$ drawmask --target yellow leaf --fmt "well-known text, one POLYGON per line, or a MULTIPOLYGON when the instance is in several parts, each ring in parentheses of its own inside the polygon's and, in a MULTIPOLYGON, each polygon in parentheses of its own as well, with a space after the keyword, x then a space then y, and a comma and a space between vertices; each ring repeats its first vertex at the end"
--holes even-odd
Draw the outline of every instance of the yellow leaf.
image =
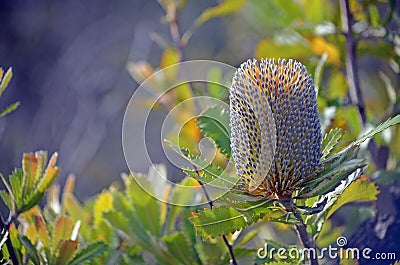
POLYGON ((39 238, 42 244, 46 249, 50 249, 50 239, 48 231, 43 219, 40 215, 37 215, 35 220, 36 226, 38 233, 39 238))
POLYGON ((72 218, 66 216, 62 216, 57 219, 55 227, 54 225, 53 236, 53 247, 57 247, 60 241, 63 240, 67 240, 70 238, 73 228, 73 222, 72 218))
POLYGON ((169 66, 174 64, 179 63, 180 58, 179 53, 175 48, 168 48, 163 52, 160 63, 160 68, 163 69, 169 66))
POLYGON ((327 62, 332 64, 339 65, 340 63, 340 55, 339 51, 334 45, 327 42, 324 38, 320 37, 316 37, 311 40, 311 49, 313 53, 321 56, 326 52, 328 55, 327 62))
POLYGON ((172 48, 168 48, 163 52, 160 63, 160 68, 165 70, 163 72, 166 80, 169 81, 173 80, 176 76, 178 71, 178 67, 176 67, 166 68, 172 65, 176 64, 180 62, 180 54, 176 49, 172 48))
POLYGON ((377 199, 377 194, 380 194, 375 182, 371 182, 366 178, 361 178, 351 183, 349 187, 342 193, 327 214, 327 219, 338 209, 342 206, 351 202, 356 201, 372 201, 377 199))
POLYGON ((112 196, 110 192, 104 192, 100 194, 94 205, 94 210, 93 208, 94 216, 94 222, 96 226, 99 225, 102 219, 102 214, 107 211, 111 210, 113 207, 113 200, 112 196))
POLYGON ((38 237, 38 233, 35 226, 31 224, 26 231, 26 235, 27 237, 31 242, 35 243, 38 237))
POLYGON ((246 1, 244 0, 224 0, 218 5, 214 7, 206 9, 197 19, 195 23, 196 26, 199 26, 210 19, 215 17, 224 16, 235 12, 238 10, 244 5, 246 1))

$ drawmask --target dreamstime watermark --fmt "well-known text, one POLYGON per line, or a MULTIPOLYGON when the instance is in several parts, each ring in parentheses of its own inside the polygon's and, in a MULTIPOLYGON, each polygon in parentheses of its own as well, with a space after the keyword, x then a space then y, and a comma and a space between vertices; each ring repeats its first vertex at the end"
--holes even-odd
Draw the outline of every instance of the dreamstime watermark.
POLYGON ((336 243, 337 247, 330 245, 326 247, 320 249, 310 248, 304 248, 300 249, 296 247, 290 248, 289 249, 283 248, 278 248, 270 246, 266 242, 263 247, 258 249, 257 253, 257 257, 261 259, 275 259, 283 260, 292 259, 296 260, 317 259, 322 259, 326 258, 331 259, 335 259, 340 258, 341 260, 346 259, 355 259, 359 260, 361 258, 368 260, 396 260, 396 253, 392 252, 384 252, 374 253, 372 248, 366 247, 361 249, 357 248, 346 248, 347 242, 347 238, 342 236, 337 238, 336 243))

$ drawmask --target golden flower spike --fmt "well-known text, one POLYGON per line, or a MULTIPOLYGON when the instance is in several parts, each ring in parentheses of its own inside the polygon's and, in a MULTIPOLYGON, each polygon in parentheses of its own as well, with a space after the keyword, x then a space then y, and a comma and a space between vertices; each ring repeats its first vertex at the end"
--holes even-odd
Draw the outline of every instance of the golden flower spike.
POLYGON ((230 91, 230 106, 231 146, 237 172, 240 178, 239 187, 254 196, 266 198, 275 198, 282 200, 289 198, 294 191, 300 188, 302 183, 313 178, 322 167, 321 158, 321 144, 322 138, 314 86, 310 75, 302 64, 293 60, 262 59, 260 63, 254 59, 242 64, 235 74, 230 91))

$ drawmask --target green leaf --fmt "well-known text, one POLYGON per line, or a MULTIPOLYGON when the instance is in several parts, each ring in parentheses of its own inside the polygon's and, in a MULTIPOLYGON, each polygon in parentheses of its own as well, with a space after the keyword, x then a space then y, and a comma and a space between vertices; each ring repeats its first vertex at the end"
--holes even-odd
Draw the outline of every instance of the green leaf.
POLYGON ((268 214, 271 213, 272 208, 277 208, 274 206, 275 200, 267 200, 245 201, 236 201, 226 198, 221 201, 226 205, 233 208, 244 215, 246 218, 246 222, 249 224, 256 222, 268 214))
POLYGON ((103 218, 110 224, 112 228, 117 229, 125 233, 129 237, 136 243, 141 245, 145 249, 149 250, 153 247, 150 235, 148 233, 144 228, 144 225, 137 215, 137 214, 131 202, 119 192, 115 192, 113 196, 113 204, 116 211, 112 211, 103 213, 103 218))
POLYGON ((0 97, 2 94, 5 90, 9 83, 11 79, 13 74, 11 66, 7 71, 4 76, 0 81, 1 81, 0 86, 0 97))
POLYGON ((369 6, 368 4, 368 9, 370 17, 370 22, 372 27, 375 28, 379 27, 381 21, 378 9, 376 5, 374 4, 370 4, 369 6))
POLYGON ((208 94, 212 97, 222 100, 226 100, 229 96, 229 91, 228 87, 224 85, 224 80, 222 80, 222 73, 220 69, 216 68, 212 68, 207 72, 207 76, 208 84, 207 82, 208 88, 208 94))
POLYGON ((45 194, 41 192, 37 192, 35 193, 31 193, 29 197, 25 199, 24 203, 19 209, 20 212, 22 213, 27 211, 33 207, 40 203, 45 194))
POLYGON ((37 215, 35 219, 35 224, 40 241, 47 252, 50 250, 50 237, 45 223, 41 215, 37 215))
POLYGON ((214 238, 218 236, 225 235, 232 233, 243 228, 247 226, 247 223, 243 214, 232 208, 222 206, 222 207, 210 209, 206 209, 203 211, 199 211, 195 213, 191 220, 195 227, 197 235, 202 235, 205 239, 210 237, 214 238))
POLYGON ((180 205, 188 205, 192 202, 193 198, 196 194, 191 189, 187 189, 188 186, 193 187, 198 182, 194 179, 190 177, 186 177, 177 185, 172 189, 170 197, 170 201, 176 205, 169 205, 168 209, 167 222, 167 227, 169 231, 173 231, 175 226, 177 222, 177 219, 180 213, 184 210, 184 206, 177 206, 180 205))
POLYGON ((174 233, 166 236, 161 239, 165 242, 170 253, 179 260, 180 264, 185 264, 190 265, 195 263, 196 262, 192 259, 193 255, 192 250, 190 247, 183 234, 179 232, 174 233))
POLYGON ((56 166, 55 165, 58 155, 57 153, 54 153, 50 159, 45 171, 42 177, 39 181, 37 185, 37 191, 41 192, 45 192, 53 183, 57 177, 60 171, 60 168, 56 166))
POLYGON ((13 103, 7 106, 7 107, 0 111, 0 117, 2 117, 12 112, 16 109, 17 109, 20 104, 20 102, 17 102, 13 103))
POLYGON ((337 210, 342 206, 348 203, 361 200, 364 201, 372 201, 377 199, 377 194, 379 194, 379 190, 374 182, 370 182, 367 180, 358 179, 350 184, 344 192, 340 195, 336 201, 332 206, 328 212, 326 218, 328 218, 337 210))
POLYGON ((134 176, 130 175, 123 178, 124 183, 126 188, 126 192, 133 202, 133 205, 135 209, 135 215, 140 220, 143 225, 145 230, 156 236, 161 236, 160 215, 160 206, 157 199, 156 199, 150 194, 154 194, 153 189, 148 181, 143 177, 134 176))
POLYGON ((0 196, 5 204, 8 208, 8 209, 12 210, 13 209, 13 205, 9 194, 5 191, 4 190, 0 190, 0 196))
POLYGON ((214 7, 206 9, 200 16, 196 19, 195 24, 197 27, 201 25, 205 22, 212 18, 216 17, 223 16, 233 13, 240 9, 245 3, 247 1, 243 0, 223 0, 220 4, 214 7))
POLYGON ((64 265, 68 264, 68 261, 72 258, 74 254, 77 249, 78 243, 77 241, 67 240, 62 240, 58 248, 58 251, 59 255, 56 260, 56 264, 59 265, 64 265))
POLYGON ((23 174, 22 170, 17 169, 10 175, 9 179, 12 190, 13 197, 15 198, 16 205, 17 207, 21 206, 23 199, 23 195, 22 193, 23 189, 22 185, 23 179, 23 174))
POLYGON ((172 149, 192 164, 195 169, 191 168, 184 169, 184 172, 202 182, 214 187, 222 189, 229 189, 234 188, 239 179, 231 176, 225 172, 220 168, 204 160, 199 157, 192 156, 187 149, 180 148, 168 140, 164 140, 169 144, 172 149))
POLYGON ((79 251, 74 257, 68 264, 71 265, 75 265, 87 263, 103 253, 108 249, 107 245, 102 242, 96 242, 79 251))
POLYGON ((365 134, 351 144, 350 146, 352 146, 360 144, 369 138, 370 138, 379 133, 392 126, 400 123, 400 114, 399 114, 395 116, 391 118, 390 118, 365 134))
POLYGON ((36 265, 36 264, 39 265, 41 264, 41 259, 39 254, 35 247, 31 242, 26 236, 19 236, 18 234, 18 237, 20 241, 24 246, 26 249, 27 253, 29 256, 32 262, 36 265))
POLYGON ((214 140, 215 143, 222 153, 228 157, 231 155, 230 138, 229 114, 224 108, 218 107, 211 107, 206 110, 199 115, 198 120, 198 126, 205 136, 209 137, 214 140))
POLYGON ((325 180, 309 191, 304 193, 300 193, 297 198, 308 198, 321 195, 328 193, 332 191, 340 184, 342 180, 346 179, 349 175, 358 169, 363 167, 367 165, 366 161, 363 159, 351 159, 353 160, 346 161, 338 167, 337 167, 330 171, 325 173, 323 176, 326 176, 325 180))
POLYGON ((332 129, 326 134, 325 134, 324 138, 322 141, 322 154, 323 152, 322 160, 326 158, 338 143, 344 134, 344 132, 343 130, 339 128, 334 128, 336 129, 332 129))

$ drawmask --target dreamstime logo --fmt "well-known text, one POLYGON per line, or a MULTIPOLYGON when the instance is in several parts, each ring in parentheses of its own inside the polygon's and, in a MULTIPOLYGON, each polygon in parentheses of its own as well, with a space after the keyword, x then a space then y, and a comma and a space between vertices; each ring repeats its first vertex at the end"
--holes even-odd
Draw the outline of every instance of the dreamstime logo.
MULTIPOLYGON (((168 139, 174 139, 178 141, 185 124, 198 117, 201 112, 212 106, 219 106, 229 111, 229 105, 217 98, 206 96, 193 96, 182 101, 178 104, 169 104, 167 116, 162 116, 158 110, 160 103, 168 107, 169 96, 179 89, 191 89, 194 83, 206 85, 212 83, 228 90, 233 76, 236 70, 234 67, 220 62, 202 60, 182 62, 163 69, 153 74, 138 87, 132 96, 126 109, 123 123, 122 134, 123 150, 128 167, 133 172, 146 168, 152 167, 155 172, 157 182, 166 183, 172 186, 177 186, 181 189, 193 189, 193 187, 183 186, 166 179, 166 173, 158 172, 158 168, 152 166, 156 163, 154 157, 158 157, 158 162, 168 160, 171 164, 180 169, 194 169, 193 165, 169 147, 163 140, 168 139), (210 80, 210 71, 218 72, 220 81, 210 80), (155 155, 153 150, 156 145, 162 146, 162 154, 158 151, 155 155), (172 74, 175 78, 169 78, 172 74), (189 108, 192 112, 188 113, 189 108)), ((201 158, 208 163, 204 167, 212 162, 216 154, 216 146, 208 137, 200 139, 198 148, 201 153, 201 158)), ((228 191, 213 188, 209 185, 204 185, 213 201, 228 191)), ((142 188, 159 200, 165 201, 161 194, 157 194, 143 184, 142 188)), ((174 200, 174 196, 169 196, 167 203, 178 205, 183 205, 174 200)), ((228 162, 224 170, 231 170, 234 166, 228 162)), ((200 91, 200 95, 208 94, 200 91)), ((196 167, 196 171, 203 168, 196 167)))
POLYGON ((299 249, 295 247, 287 249, 285 248, 277 248, 269 246, 266 242, 263 247, 258 249, 257 254, 258 258, 263 259, 277 259, 281 260, 292 259, 296 260, 315 259, 325 259, 323 258, 335 259, 340 258, 341 260, 346 259, 358 259, 362 258, 368 260, 396 260, 396 253, 392 252, 388 252, 374 253, 372 249, 368 247, 362 249, 356 248, 346 248, 347 243, 347 238, 343 236, 339 236, 336 241, 337 248, 331 245, 327 246, 329 247, 322 248, 318 251, 314 248, 307 248, 299 249))

